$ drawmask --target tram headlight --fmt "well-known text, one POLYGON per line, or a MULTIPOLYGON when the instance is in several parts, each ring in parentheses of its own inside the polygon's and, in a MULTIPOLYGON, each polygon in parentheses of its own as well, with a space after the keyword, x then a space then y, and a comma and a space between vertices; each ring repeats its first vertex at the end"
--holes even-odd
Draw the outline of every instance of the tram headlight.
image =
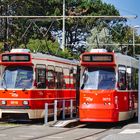
POLYGON ((109 102, 104 102, 104 105, 111 105, 111 103, 109 102))
POLYGON ((30 103, 27 101, 23 101, 23 105, 28 105, 30 103))
POLYGON ((2 100, 1 103, 2 105, 6 105, 8 103, 4 100, 2 100))
POLYGON ((108 101, 108 105, 111 105, 110 101, 109 103, 108 101))

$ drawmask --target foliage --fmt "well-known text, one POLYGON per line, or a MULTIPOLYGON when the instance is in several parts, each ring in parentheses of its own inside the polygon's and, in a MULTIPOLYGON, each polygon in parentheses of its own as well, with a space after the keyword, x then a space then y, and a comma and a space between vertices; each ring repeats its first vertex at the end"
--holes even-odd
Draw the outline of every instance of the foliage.
MULTIPOLYGON (((61 52, 60 45, 58 42, 58 37, 60 41, 62 38, 62 19, 56 19, 50 18, 45 20, 43 19, 38 20, 36 19, 30 19, 23 18, 25 19, 13 19, 3 20, 3 28, 6 28, 6 22, 9 29, 8 36, 8 40, 13 47, 17 47, 20 45, 28 47, 35 51, 39 51, 48 52, 52 54, 62 55, 65 57, 73 57, 78 55, 86 49, 86 41, 87 37, 91 36, 95 33, 93 31, 96 27, 101 34, 104 28, 108 29, 109 34, 112 38, 112 42, 120 43, 125 42, 129 42, 130 37, 128 33, 130 31, 124 23, 127 20, 123 19, 112 19, 114 20, 99 18, 74 18, 66 19, 65 33, 66 37, 66 48, 65 52, 61 52), (117 34, 118 31, 121 35, 117 34)), ((4 7, 1 9, 1 15, 11 15, 42 16, 61 16, 63 13, 62 9, 63 1, 61 0, 36 0, 38 1, 32 0, 0 0, 0 4, 4 7)), ((91 16, 89 15, 96 16, 115 16, 113 15, 119 16, 119 12, 113 5, 104 3, 100 0, 66 0, 66 15, 69 16, 91 16)), ((102 34, 102 41, 107 41, 102 34)), ((6 33, 4 29, 3 34, 6 39, 6 33)))
POLYGON ((31 50, 31 52, 39 52, 49 54, 55 55, 65 58, 72 58, 72 57, 67 49, 66 49, 63 51, 58 47, 59 45, 57 41, 53 42, 50 40, 46 42, 46 40, 34 39, 30 39, 27 45, 23 44, 20 45, 20 48, 27 48, 31 50))
MULTIPOLYGON (((77 19, 71 19, 67 21, 67 26, 66 30, 67 34, 67 40, 68 44, 72 44, 73 45, 69 46, 71 50, 75 51, 76 50, 80 50, 82 53, 82 51, 80 48, 84 45, 86 45, 82 43, 85 42, 87 37, 90 35, 90 30, 99 25, 99 22, 103 20, 107 23, 109 24, 111 22, 110 20, 106 20, 97 18, 83 18, 79 19, 75 18, 77 19)), ((76 6, 72 4, 69 6, 67 14, 69 15, 76 16, 88 16, 92 15, 92 16, 109 15, 107 16, 115 15, 119 15, 119 13, 115 8, 114 6, 106 4, 107 3, 102 3, 102 1, 100 0, 88 0, 88 2, 85 0, 78 0, 80 1, 76 1, 76 6)))

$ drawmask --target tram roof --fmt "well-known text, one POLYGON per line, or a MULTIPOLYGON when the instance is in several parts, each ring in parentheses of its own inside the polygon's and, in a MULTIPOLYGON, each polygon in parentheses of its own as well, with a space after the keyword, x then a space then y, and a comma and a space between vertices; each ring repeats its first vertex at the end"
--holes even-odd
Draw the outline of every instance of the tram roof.
MULTIPOLYGON (((18 54, 16 55, 21 54, 30 54, 31 58, 35 60, 39 60, 44 61, 43 63, 48 60, 48 61, 59 62, 57 63, 61 62, 60 63, 68 64, 72 65, 70 64, 77 66, 75 65, 79 65, 79 61, 75 59, 66 59, 58 56, 54 56, 49 54, 37 53, 39 52, 35 53, 30 53, 30 50, 29 49, 25 49, 15 48, 17 49, 13 49, 9 52, 6 52, 0 55, 18 54)), ((10 62, 3 62, 7 64, 5 65, 11 64, 11 60, 10 62)), ((20 63, 18 62, 14 62, 14 64, 16 63, 20 63)), ((21 62, 24 63, 24 61, 21 62)), ((1 63, 1 59, 0 61, 1 63)), ((27 65, 27 62, 26 63, 27 65)))
POLYGON ((136 58, 126 55, 119 53, 114 53, 115 60, 118 65, 123 65, 133 67, 137 67, 138 69, 138 60, 136 58))
POLYGON ((79 65, 77 64, 79 64, 79 61, 75 59, 70 60, 72 59, 67 59, 56 56, 51 55, 47 54, 37 53, 31 53, 32 57, 32 58, 45 59, 57 60, 58 61, 70 63, 79 65))

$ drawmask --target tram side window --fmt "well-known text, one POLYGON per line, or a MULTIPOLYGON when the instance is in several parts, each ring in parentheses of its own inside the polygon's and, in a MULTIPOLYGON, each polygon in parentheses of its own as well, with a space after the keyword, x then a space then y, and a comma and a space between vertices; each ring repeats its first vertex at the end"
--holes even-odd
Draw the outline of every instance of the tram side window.
POLYGON ((131 76, 132 82, 131 80, 132 84, 132 89, 134 90, 136 85, 135 84, 135 70, 136 69, 132 68, 132 78, 131 76))
POLYGON ((66 87, 66 84, 64 78, 64 74, 61 72, 56 72, 56 81, 57 87, 58 89, 62 89, 66 87))
POLYGON ((64 77, 63 75, 64 82, 64 86, 62 86, 66 89, 70 88, 69 84, 70 82, 69 78, 70 80, 69 72, 69 68, 64 67, 63 70, 64 77))
POLYGON ((70 75, 71 79, 70 78, 71 88, 74 89, 76 88, 76 70, 72 68, 70 71, 70 75))
POLYGON ((76 76, 78 75, 74 74, 73 75, 73 87, 75 90, 76 86, 76 79, 77 77, 76 76))
POLYGON ((135 69, 135 89, 138 89, 138 69, 135 69))
POLYGON ((37 68, 37 72, 36 70, 37 74, 36 72, 37 80, 37 87, 40 88, 46 88, 46 69, 42 68, 37 68))
POLYGON ((132 89, 132 84, 131 80, 132 82, 131 77, 132 79, 131 74, 132 76, 131 72, 131 68, 129 67, 127 67, 127 86, 128 90, 132 89))
POLYGON ((52 70, 48 70, 47 74, 48 86, 49 89, 54 89, 55 87, 55 72, 52 70))
POLYGON ((125 90, 126 88, 126 72, 125 67, 119 67, 118 77, 119 76, 118 78, 119 88, 121 90, 125 90))

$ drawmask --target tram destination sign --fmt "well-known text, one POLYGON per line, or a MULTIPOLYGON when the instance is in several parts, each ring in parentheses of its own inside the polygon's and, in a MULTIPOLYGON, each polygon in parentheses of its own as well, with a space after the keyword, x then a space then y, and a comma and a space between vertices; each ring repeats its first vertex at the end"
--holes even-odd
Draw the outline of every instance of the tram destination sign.
POLYGON ((83 55, 82 60, 84 62, 113 62, 113 55, 109 54, 85 54, 87 55, 83 55))
POLYGON ((26 62, 30 61, 30 55, 28 54, 3 54, 2 57, 2 62, 26 62))

